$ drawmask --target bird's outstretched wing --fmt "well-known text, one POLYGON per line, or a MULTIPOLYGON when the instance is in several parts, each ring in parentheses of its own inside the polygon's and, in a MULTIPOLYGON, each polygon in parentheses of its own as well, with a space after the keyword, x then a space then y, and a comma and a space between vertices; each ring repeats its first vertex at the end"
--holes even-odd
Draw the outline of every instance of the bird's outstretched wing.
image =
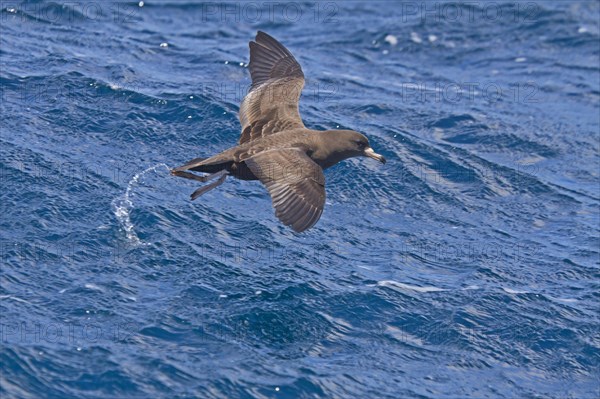
POLYGON ((242 128, 239 144, 280 131, 305 127, 299 114, 298 103, 304 84, 304 75, 299 64, 290 52, 278 41, 264 32, 258 31, 255 40, 249 43, 250 51, 250 59, 249 68, 252 80, 251 89, 242 102, 240 108, 239 117, 242 128))
POLYGON ((286 225, 291 227, 297 232, 301 232, 313 226, 319 219, 323 211, 325 200, 325 179, 322 168, 309 158, 303 150, 292 148, 263 151, 245 160, 246 164, 267 188, 271 197, 276 216, 286 225))

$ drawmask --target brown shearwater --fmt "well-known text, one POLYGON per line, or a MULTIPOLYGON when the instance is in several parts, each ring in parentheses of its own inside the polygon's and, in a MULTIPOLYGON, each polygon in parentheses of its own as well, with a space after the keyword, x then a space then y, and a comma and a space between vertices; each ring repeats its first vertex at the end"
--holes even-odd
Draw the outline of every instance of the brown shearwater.
POLYGON ((218 179, 198 189, 191 196, 192 200, 223 183, 228 175, 244 180, 260 180, 266 187, 271 196, 276 215, 280 221, 299 233, 311 227, 320 219, 325 203, 325 179, 323 170, 351 157, 362 156, 369 157, 385 163, 385 157, 374 152, 365 136, 352 130, 334 130, 318 131, 305 128, 299 113, 298 104, 304 81, 304 75, 299 64, 290 52, 279 41, 259 30, 254 41, 250 41, 250 59, 249 66, 252 82, 251 88, 241 104, 239 115, 242 131, 238 145, 208 158, 197 158, 170 171, 174 175, 203 182, 218 179), (205 172, 209 175, 200 176, 187 171, 205 172))

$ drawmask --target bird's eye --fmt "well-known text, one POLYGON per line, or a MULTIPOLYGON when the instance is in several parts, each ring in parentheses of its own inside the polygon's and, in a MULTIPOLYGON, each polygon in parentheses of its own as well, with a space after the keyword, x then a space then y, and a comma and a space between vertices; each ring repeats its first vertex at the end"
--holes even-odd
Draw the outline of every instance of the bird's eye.
POLYGON ((365 148, 366 144, 366 143, 362 141, 358 141, 356 142, 358 147, 362 149, 363 148, 365 148))

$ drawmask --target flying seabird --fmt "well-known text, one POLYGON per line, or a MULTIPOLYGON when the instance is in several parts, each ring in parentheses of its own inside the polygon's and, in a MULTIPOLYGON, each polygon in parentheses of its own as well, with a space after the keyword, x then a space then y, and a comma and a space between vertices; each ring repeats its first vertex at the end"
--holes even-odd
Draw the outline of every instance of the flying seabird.
POLYGON ((252 81, 251 87, 241 104, 239 114, 242 131, 238 145, 208 158, 196 158, 172 170, 173 175, 204 182, 218 179, 198 189, 191 196, 192 200, 223 183, 228 175, 244 180, 260 180, 266 187, 271 197, 276 216, 285 224, 297 232, 305 231, 316 223, 322 214, 325 202, 325 179, 323 170, 351 157, 364 156, 386 163, 385 158, 373 151, 366 136, 351 130, 333 130, 319 131, 305 128, 299 113, 298 104, 304 81, 304 74, 299 64, 288 49, 268 34, 258 31, 255 41, 249 41, 250 55, 249 69, 252 81), (188 171, 204 172, 209 175, 199 176, 188 171))

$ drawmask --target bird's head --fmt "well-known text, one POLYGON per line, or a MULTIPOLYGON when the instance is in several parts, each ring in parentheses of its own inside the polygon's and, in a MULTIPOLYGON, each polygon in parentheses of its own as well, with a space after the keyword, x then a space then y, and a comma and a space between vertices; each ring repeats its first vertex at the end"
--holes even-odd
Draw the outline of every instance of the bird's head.
POLYGON ((376 153, 370 146, 368 138, 362 134, 351 130, 334 130, 332 131, 328 131, 335 152, 343 159, 359 156, 363 156, 372 158, 384 164, 386 163, 385 157, 376 153))

